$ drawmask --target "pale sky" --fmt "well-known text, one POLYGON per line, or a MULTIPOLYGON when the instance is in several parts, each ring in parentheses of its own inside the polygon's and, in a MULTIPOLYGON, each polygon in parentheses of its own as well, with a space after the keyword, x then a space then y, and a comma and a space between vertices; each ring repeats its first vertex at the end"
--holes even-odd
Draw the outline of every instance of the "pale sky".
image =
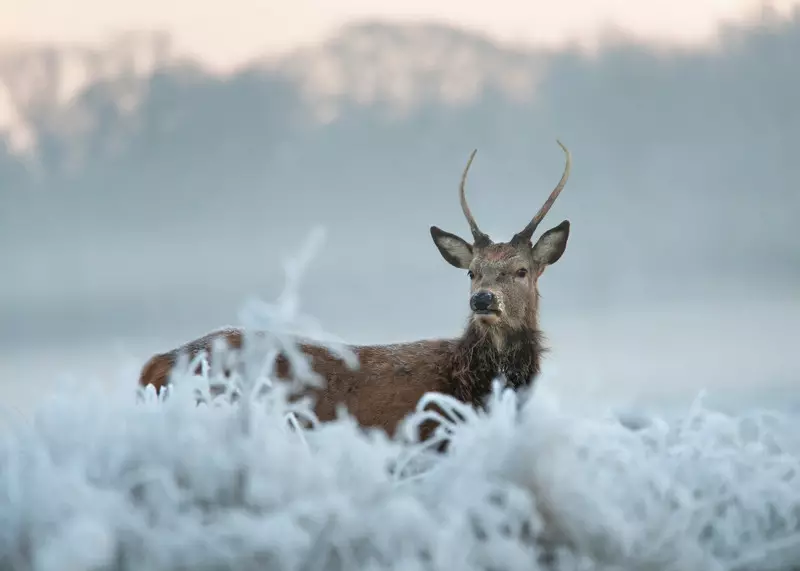
MULTIPOLYGON (((578 39, 588 43, 602 26, 610 24, 651 38, 684 43, 702 42, 712 37, 715 26, 722 19, 737 19, 760 6, 763 0, 493 0, 486 2, 455 0, 130 0, 123 2, 104 0, 0 0, 0 41, 65 41, 98 42, 119 31, 161 29, 174 33, 177 51, 199 56, 214 68, 229 68, 255 56, 285 51, 302 44, 321 40, 342 23, 355 19, 379 17, 389 19, 424 19, 461 25, 482 31, 499 40, 553 45, 568 40, 578 39)), ((787 11, 800 0, 765 0, 780 11, 787 11)))

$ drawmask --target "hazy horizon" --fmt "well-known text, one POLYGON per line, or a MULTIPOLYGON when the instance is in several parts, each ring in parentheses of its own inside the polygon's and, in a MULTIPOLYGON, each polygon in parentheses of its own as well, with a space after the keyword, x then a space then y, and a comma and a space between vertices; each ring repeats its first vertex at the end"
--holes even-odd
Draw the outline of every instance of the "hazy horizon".
POLYGON ((721 29, 719 46, 667 47, 643 40, 609 36, 593 55, 570 49, 513 48, 458 26, 382 22, 351 25, 321 43, 267 62, 257 60, 227 77, 197 66, 164 46, 171 37, 146 34, 83 51, 65 47, 47 51, 20 45, 1 54, 0 85, 9 105, 0 168, 4 207, 0 212, 0 250, 8 276, 0 285, 0 365, 16 394, 39 394, 62 373, 113 374, 124 357, 136 367, 149 354, 236 320, 237 307, 251 294, 271 300, 282 283, 281 260, 292 253, 314 225, 327 227, 328 242, 303 285, 302 302, 330 331, 354 342, 386 342, 459 333, 466 316, 466 278, 440 258, 427 233, 431 224, 464 235, 466 227, 457 202, 457 181, 470 150, 480 149, 469 180, 469 198, 477 217, 491 234, 505 239, 525 223, 560 175, 564 159, 554 140, 562 139, 573 152, 573 177, 543 226, 571 219, 572 233, 565 257, 542 277, 542 325, 553 349, 542 379, 568 392, 576 386, 622 400, 689 398, 707 385, 732 394, 779 393, 795 383, 800 368, 793 357, 792 331, 800 319, 800 271, 795 228, 800 172, 792 155, 800 127, 792 53, 800 46, 800 11, 788 16, 768 15, 721 29), (414 312, 401 305, 404 293, 424 292, 414 312))
POLYGON ((714 41, 720 24, 741 22, 767 8, 784 16, 800 4, 800 0, 700 0, 669 1, 597 0, 589 4, 575 0, 564 1, 555 4, 541 1, 521 5, 511 0, 500 0, 489 5, 478 3, 466 4, 452 0, 412 0, 378 3, 355 0, 344 0, 334 3, 312 0, 287 4, 259 2, 255 0, 233 0, 223 3, 177 0, 167 3, 144 0, 122 5, 93 0, 78 0, 61 6, 46 0, 0 0, 0 44, 99 44, 124 31, 156 31, 170 34, 179 52, 199 59, 218 70, 229 70, 261 55, 277 55, 325 41, 345 26, 362 21, 384 21, 388 23, 431 23, 462 28, 486 35, 494 42, 562 48, 569 44, 596 46, 609 32, 630 34, 638 38, 674 46, 696 46, 714 41))

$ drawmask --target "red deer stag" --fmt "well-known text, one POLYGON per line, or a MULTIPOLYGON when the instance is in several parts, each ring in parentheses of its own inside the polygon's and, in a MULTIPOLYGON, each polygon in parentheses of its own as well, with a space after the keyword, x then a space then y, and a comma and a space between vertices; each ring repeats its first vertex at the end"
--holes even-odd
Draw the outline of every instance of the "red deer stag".
MULTIPOLYGON (((465 330, 459 338, 420 340, 396 344, 351 346, 359 361, 359 367, 353 370, 339 357, 316 345, 305 343, 299 347, 309 357, 313 370, 325 379, 324 386, 304 389, 315 398, 315 413, 322 422, 335 419, 337 405, 343 404, 362 426, 383 428, 391 436, 402 419, 414 409, 423 394, 433 391, 447 394, 479 408, 490 392, 493 379, 504 374, 508 386, 518 389, 531 385, 540 371, 540 362, 544 349, 538 323, 538 280, 546 268, 560 259, 566 248, 570 227, 567 220, 548 230, 533 245, 531 237, 565 185, 569 175, 571 160, 569 150, 558 141, 566 156, 566 164, 560 181, 531 221, 508 242, 494 242, 479 229, 465 199, 465 182, 476 151, 472 153, 463 172, 460 185, 460 203, 473 237, 472 244, 433 225, 430 232, 436 247, 448 263, 467 272, 471 284, 469 302, 471 313, 465 330)), ((142 368, 139 385, 153 384, 157 391, 168 383, 170 371, 182 354, 193 358, 201 349, 211 354, 213 340, 222 337, 233 350, 242 347, 243 331, 239 329, 221 329, 152 358, 142 368)), ((290 368, 288 359, 282 355, 276 361, 275 372, 279 378, 288 378, 290 368)))

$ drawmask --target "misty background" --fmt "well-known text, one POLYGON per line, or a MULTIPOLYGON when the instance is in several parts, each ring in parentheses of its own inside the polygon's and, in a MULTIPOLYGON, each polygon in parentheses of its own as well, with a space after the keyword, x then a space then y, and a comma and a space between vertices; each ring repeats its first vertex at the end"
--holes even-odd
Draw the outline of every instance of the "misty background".
POLYGON ((517 48, 493 42, 478 33, 441 25, 368 21, 345 26, 334 39, 278 57, 263 57, 223 76, 175 54, 168 33, 129 33, 103 47, 6 45, 0 51, 0 94, 15 116, 0 140, 0 379, 8 404, 40 397, 67 375, 127 375, 133 386, 144 359, 225 324, 236 324, 238 307, 251 295, 272 301, 283 286, 282 260, 297 251, 313 226, 325 226, 328 240, 303 281, 302 302, 327 330, 357 344, 460 334, 468 312, 468 278, 443 260, 428 235, 431 224, 468 237, 457 194, 459 178, 471 150, 478 147, 466 193, 481 229, 504 241, 525 225, 560 178, 564 157, 555 139, 565 142, 574 157, 571 178, 540 231, 569 218, 573 225, 566 255, 540 278, 542 325, 552 350, 544 364, 542 382, 572 398, 663 406, 708 388, 720 402, 793 406, 800 376, 797 353, 800 312, 800 239, 795 221, 800 213, 800 71, 800 9, 785 17, 767 11, 743 25, 724 25, 714 46, 671 48, 610 33, 598 50, 517 48))

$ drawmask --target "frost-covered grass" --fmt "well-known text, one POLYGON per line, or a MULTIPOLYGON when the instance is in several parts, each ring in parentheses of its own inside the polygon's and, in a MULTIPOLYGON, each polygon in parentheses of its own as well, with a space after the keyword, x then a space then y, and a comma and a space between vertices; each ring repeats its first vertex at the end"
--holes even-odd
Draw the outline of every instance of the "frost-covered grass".
MULTIPOLYGON (((158 399, 150 389, 137 396, 129 385, 110 389, 91 385, 67 388, 43 402, 30 422, 18 422, 5 432, 0 451, 0 569, 78 570, 253 569, 312 571, 326 569, 470 570, 601 569, 699 571, 789 569, 800 566, 800 427, 797 418, 760 412, 730 417, 704 408, 700 400, 678 420, 651 419, 633 431, 614 417, 575 415, 539 389, 519 407, 516 395, 496 389, 486 413, 470 412, 457 403, 432 395, 445 409, 455 406, 468 421, 446 425, 451 445, 446 455, 430 455, 411 437, 423 414, 412 415, 406 428, 393 442, 380 432, 362 432, 348 415, 310 431, 300 428, 314 421, 307 402, 287 405, 288 386, 270 383, 268 363, 277 348, 291 347, 292 334, 322 338, 318 324, 300 314, 294 287, 304 264, 287 265, 288 287, 276 304, 250 303, 241 317, 242 325, 259 332, 239 356, 239 375, 227 381, 227 391, 240 391, 233 404, 229 392, 211 400, 207 391, 217 372, 206 367, 200 376, 176 375, 168 399, 158 399), (209 402, 195 405, 198 390, 209 402)), ((311 249, 299 258, 307 264, 311 249)))

